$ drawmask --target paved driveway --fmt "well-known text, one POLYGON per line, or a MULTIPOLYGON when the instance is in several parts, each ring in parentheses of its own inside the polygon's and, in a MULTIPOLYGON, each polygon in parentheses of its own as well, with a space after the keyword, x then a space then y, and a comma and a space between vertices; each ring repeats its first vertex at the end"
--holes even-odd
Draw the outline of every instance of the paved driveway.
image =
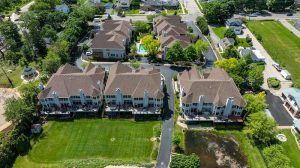
POLYGON ((283 105, 283 101, 280 98, 280 97, 274 95, 269 91, 267 91, 267 103, 269 104, 268 108, 271 114, 278 124, 280 126, 292 126, 293 124, 293 119, 291 116, 284 107, 283 105))

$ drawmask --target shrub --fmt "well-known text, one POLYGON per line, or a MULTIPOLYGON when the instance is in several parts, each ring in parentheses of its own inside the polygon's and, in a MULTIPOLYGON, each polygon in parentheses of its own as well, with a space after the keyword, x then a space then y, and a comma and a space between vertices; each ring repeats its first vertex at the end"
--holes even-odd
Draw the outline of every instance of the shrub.
POLYGON ((200 161, 199 157, 195 154, 192 154, 188 156, 187 155, 179 154, 177 155, 172 156, 171 165, 170 163, 170 168, 199 168, 200 166, 200 161))
POLYGON ((260 34, 256 34, 256 37, 258 41, 262 42, 262 40, 263 40, 261 35, 260 34))
POLYGON ((177 75, 175 73, 173 76, 173 80, 176 81, 178 80, 177 75))
POLYGON ((268 85, 268 86, 272 88, 279 89, 280 87, 280 82, 277 78, 273 77, 271 77, 267 79, 268 85))
POLYGON ((280 145, 274 145, 267 147, 263 149, 263 154, 267 163, 268 167, 271 168, 282 167, 287 168, 291 168, 290 163, 290 159, 284 154, 284 150, 282 146, 280 145))
POLYGON ((231 38, 235 39, 236 37, 236 35, 233 29, 231 28, 230 28, 226 30, 224 34, 224 36, 228 38, 231 38))
POLYGON ((204 35, 207 35, 209 32, 208 24, 205 18, 203 17, 199 17, 201 16, 197 17, 196 22, 197 25, 201 31, 204 35))

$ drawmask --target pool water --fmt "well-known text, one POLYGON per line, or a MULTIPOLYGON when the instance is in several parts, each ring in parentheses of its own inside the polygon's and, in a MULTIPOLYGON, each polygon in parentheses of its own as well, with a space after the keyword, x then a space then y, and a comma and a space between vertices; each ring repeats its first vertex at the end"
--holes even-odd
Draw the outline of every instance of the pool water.
POLYGON ((141 43, 137 43, 137 53, 141 55, 146 55, 147 53, 147 52, 144 48, 141 43))

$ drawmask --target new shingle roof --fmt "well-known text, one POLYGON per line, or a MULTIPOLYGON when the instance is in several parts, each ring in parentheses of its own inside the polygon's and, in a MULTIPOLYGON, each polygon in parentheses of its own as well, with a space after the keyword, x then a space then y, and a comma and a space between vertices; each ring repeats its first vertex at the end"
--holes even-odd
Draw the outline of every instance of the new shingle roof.
POLYGON ((207 77, 203 76, 194 68, 192 70, 183 72, 179 75, 180 79, 180 85, 183 87, 186 94, 182 99, 182 103, 199 103, 199 96, 204 95, 206 103, 212 103, 218 106, 222 106, 226 105, 226 102, 229 97, 234 97, 234 104, 242 107, 246 104, 240 93, 233 80, 229 76, 223 69, 213 68, 210 72, 207 77))
POLYGON ((111 68, 109 74, 109 75, 104 93, 106 95, 114 95, 117 88, 119 88, 121 91, 123 95, 130 95, 133 97, 143 97, 146 90, 149 94, 149 97, 158 98, 163 98, 164 94, 163 93, 160 89, 161 82, 161 78, 160 71, 156 69, 152 68, 148 69, 142 69, 138 71, 134 71, 126 65, 119 63, 121 62, 116 62, 111 68))
POLYGON ((91 48, 95 49, 100 48, 104 49, 109 48, 121 49, 125 49, 125 47, 126 41, 130 39, 130 35, 131 27, 130 23, 128 21, 118 20, 107 20, 102 24, 103 30, 96 34, 92 41, 92 43, 91 48))
POLYGON ((105 76, 105 72, 103 68, 90 64, 86 67, 84 71, 82 71, 78 68, 69 64, 65 64, 64 66, 60 67, 58 71, 54 74, 52 76, 48 82, 44 90, 42 90, 38 97, 40 99, 48 98, 52 98, 54 92, 60 97, 68 98, 67 97, 79 95, 79 90, 82 89, 86 96, 95 96, 101 94, 104 89, 104 85, 103 83, 105 76))
POLYGON ((159 16, 155 18, 154 19, 154 28, 156 31, 156 33, 160 34, 159 39, 161 42, 161 46, 164 47, 171 47, 176 41, 180 41, 181 47, 185 48, 186 47, 191 43, 191 40, 189 36, 187 36, 187 25, 181 21, 181 20, 180 16, 159 16))

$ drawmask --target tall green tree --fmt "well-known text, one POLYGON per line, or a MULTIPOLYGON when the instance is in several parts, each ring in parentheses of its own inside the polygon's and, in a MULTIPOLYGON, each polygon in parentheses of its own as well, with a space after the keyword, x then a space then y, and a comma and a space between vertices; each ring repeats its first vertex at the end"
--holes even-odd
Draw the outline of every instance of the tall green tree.
POLYGON ((246 117, 250 114, 257 113, 255 112, 265 111, 265 110, 267 107, 266 98, 266 94, 264 92, 260 92, 256 94, 247 94, 243 95, 243 97, 246 102, 245 110, 246 112, 244 116, 245 117, 246 117))
POLYGON ((17 124, 23 122, 24 120, 27 121, 32 121, 34 109, 29 105, 24 102, 23 99, 17 99, 13 97, 6 100, 4 106, 5 111, 4 116, 5 116, 7 121, 11 121, 12 123, 17 124))
POLYGON ((212 1, 203 5, 203 12, 205 17, 209 23, 224 23, 225 20, 233 16, 233 15, 235 11, 234 2, 232 1, 222 1, 216 0, 218 1, 212 1))
POLYGON ((195 61, 199 58, 196 50, 194 46, 195 45, 190 45, 184 49, 185 58, 190 61, 195 61))
POLYGON ((229 47, 225 49, 224 53, 222 54, 223 58, 227 58, 225 59, 232 58, 239 58, 239 54, 235 48, 233 47, 235 46, 230 45, 229 47))
POLYGON ((276 145, 272 145, 263 149, 263 155, 267 163, 268 167, 269 168, 292 168, 290 159, 284 154, 285 152, 282 146, 277 144, 276 145))
POLYGON ((146 50, 149 56, 155 57, 159 52, 160 42, 159 40, 154 39, 152 35, 148 35, 144 36, 141 40, 141 42, 143 46, 146 50))
POLYGON ((202 41, 204 40, 199 39, 199 41, 198 39, 194 46, 196 50, 198 58, 202 63, 204 60, 204 53, 208 50, 208 46, 209 46, 208 42, 202 41))
POLYGON ((263 84, 264 80, 263 76, 263 72, 264 68, 261 66, 254 64, 252 64, 249 68, 247 80, 249 83, 249 84, 253 89, 254 90, 259 90, 261 85, 263 84))
POLYGON ((0 22, 0 34, 3 38, 4 37, 7 48, 5 49, 8 49, 16 53, 21 46, 22 45, 21 36, 20 36, 18 27, 13 22, 9 21, 4 21, 0 22))
POLYGON ((179 61, 187 61, 187 57, 186 59, 185 54, 183 48, 182 49, 181 45, 179 41, 177 41, 169 48, 168 49, 166 55, 167 60, 174 62, 179 61))
POLYGON ((150 26, 147 22, 141 21, 137 21, 133 22, 133 24, 134 29, 137 33, 139 32, 143 33, 147 33, 149 32, 151 27, 150 26))
POLYGON ((198 18, 197 16, 196 23, 197 25, 201 31, 204 35, 208 35, 209 31, 207 20, 203 17, 199 16, 198 18))
POLYGON ((295 1, 293 0, 267 0, 266 4, 269 10, 274 11, 281 11, 288 7, 289 7, 295 3, 295 1))
POLYGON ((244 132, 257 143, 261 145, 268 145, 275 139, 276 127, 277 125, 274 119, 267 116, 268 115, 264 112, 255 112, 257 113, 253 113, 248 116, 246 121, 245 124, 244 132))

